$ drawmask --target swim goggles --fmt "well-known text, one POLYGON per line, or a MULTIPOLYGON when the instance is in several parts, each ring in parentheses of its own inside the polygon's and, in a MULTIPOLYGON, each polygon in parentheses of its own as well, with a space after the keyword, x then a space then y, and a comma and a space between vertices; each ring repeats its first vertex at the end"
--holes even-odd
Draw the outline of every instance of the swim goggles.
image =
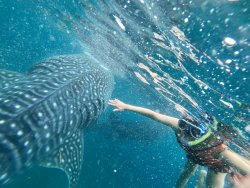
POLYGON ((199 124, 200 126, 195 125, 192 123, 184 119, 180 119, 178 125, 179 128, 183 131, 189 131, 190 135, 194 138, 196 138, 196 139, 201 137, 206 133, 208 129, 206 125, 202 124, 199 124))

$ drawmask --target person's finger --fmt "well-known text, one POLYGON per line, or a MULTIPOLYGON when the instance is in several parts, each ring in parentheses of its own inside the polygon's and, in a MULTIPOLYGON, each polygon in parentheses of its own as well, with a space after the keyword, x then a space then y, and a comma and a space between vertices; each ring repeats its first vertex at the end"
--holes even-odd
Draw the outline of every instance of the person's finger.
POLYGON ((248 176, 242 176, 239 180, 238 178, 238 182, 235 182, 234 187, 235 188, 249 188, 250 186, 250 177, 248 176))
POLYGON ((115 101, 111 101, 111 100, 107 103, 110 104, 114 105, 116 102, 115 101))
POLYGON ((113 112, 116 112, 123 111, 123 109, 114 109, 113 112))
POLYGON ((240 181, 237 175, 236 175, 234 176, 233 177, 234 180, 238 185, 240 181))

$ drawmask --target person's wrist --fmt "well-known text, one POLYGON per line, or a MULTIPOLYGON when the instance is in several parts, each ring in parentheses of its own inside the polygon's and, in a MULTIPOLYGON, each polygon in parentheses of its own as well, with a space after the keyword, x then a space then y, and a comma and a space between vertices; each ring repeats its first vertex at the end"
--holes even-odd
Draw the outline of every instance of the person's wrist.
POLYGON ((125 110, 131 110, 132 109, 132 105, 129 105, 127 103, 124 107, 125 110))

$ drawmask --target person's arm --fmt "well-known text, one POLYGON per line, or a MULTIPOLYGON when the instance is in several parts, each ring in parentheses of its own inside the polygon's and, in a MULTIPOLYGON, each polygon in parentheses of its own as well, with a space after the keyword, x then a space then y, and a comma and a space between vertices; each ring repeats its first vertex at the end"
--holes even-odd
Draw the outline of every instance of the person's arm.
POLYGON ((248 176, 250 176, 250 169, 249 160, 230 150, 227 149, 220 153, 220 155, 221 159, 226 163, 233 167, 237 169, 241 172, 248 176))
POLYGON ((128 110, 139 113, 140 114, 148 117, 159 122, 169 126, 175 130, 178 129, 178 123, 179 119, 174 117, 169 116, 158 113, 149 109, 140 107, 127 104, 124 103, 117 99, 113 100, 109 100, 109 104, 117 108, 112 111, 119 111, 128 110))

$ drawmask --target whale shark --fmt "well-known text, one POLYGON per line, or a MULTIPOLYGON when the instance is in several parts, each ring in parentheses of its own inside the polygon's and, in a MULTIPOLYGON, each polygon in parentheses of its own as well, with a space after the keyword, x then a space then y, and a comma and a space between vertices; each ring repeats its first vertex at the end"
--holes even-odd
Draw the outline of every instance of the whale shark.
POLYGON ((93 123, 101 114, 105 108, 107 101, 110 97, 113 89, 113 77, 109 69, 101 65, 88 55, 79 55, 61 55, 48 58, 34 65, 26 75, 13 72, 1 70, 0 73, 0 175, 0 186, 9 182, 17 176, 33 166, 38 165, 51 168, 58 168, 64 171, 67 175, 69 182, 69 187, 74 188, 78 185, 83 157, 83 131, 85 127, 93 123))
POLYGON ((23 77, 23 75, 19 73, 7 70, 0 70, 0 96, 2 92, 3 93, 5 89, 9 87, 14 83, 18 81, 23 77))

